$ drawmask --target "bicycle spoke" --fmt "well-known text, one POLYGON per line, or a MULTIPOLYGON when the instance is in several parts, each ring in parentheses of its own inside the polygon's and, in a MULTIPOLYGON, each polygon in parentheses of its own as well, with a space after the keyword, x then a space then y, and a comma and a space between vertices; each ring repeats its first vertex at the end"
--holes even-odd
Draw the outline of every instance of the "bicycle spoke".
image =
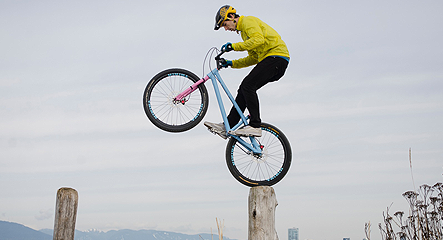
MULTIPOLYGON (((230 166, 231 174, 242 176, 236 179, 249 186, 254 186, 254 183, 267 185, 271 185, 281 180, 289 167, 286 163, 287 157, 284 144, 288 143, 280 139, 279 135, 272 131, 273 128, 263 128, 262 135, 263 136, 254 138, 262 149, 261 155, 254 154, 239 142, 236 140, 231 140, 236 143, 230 147, 230 155, 228 155, 232 163, 230 166)), ((241 137, 247 144, 252 146, 251 142, 249 138, 241 137)))
POLYGON ((149 82, 144 95, 144 105, 145 111, 149 119, 158 127, 164 130, 172 132, 180 132, 188 130, 197 125, 203 118, 207 110, 208 104, 207 91, 204 85, 200 85, 194 92, 179 101, 174 100, 177 96, 199 80, 196 75, 186 70, 180 69, 168 69, 158 74, 149 82))

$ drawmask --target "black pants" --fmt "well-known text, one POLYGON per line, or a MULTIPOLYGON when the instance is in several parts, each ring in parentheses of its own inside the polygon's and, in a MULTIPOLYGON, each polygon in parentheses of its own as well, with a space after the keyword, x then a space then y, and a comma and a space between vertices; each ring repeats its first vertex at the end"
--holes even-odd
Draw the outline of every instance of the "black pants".
MULTIPOLYGON (((279 80, 284 74, 288 65, 288 61, 280 57, 267 57, 256 65, 248 75, 243 80, 238 90, 237 95, 235 100, 243 112, 247 107, 250 115, 250 120, 249 125, 256 128, 260 126, 261 123, 259 107, 259 101, 257 91, 259 89, 268 83, 279 80)), ((228 120, 231 127, 237 124, 241 119, 235 107, 232 107, 228 116, 228 120)))

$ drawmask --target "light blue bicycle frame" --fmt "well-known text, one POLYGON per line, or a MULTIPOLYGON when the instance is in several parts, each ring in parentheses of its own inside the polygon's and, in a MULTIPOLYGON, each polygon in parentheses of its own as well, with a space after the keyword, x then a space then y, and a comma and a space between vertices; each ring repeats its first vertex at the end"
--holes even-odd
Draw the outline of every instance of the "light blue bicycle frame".
POLYGON ((237 136, 229 134, 230 131, 234 131, 243 125, 248 125, 247 118, 240 109, 234 98, 225 84, 222 79, 217 68, 215 68, 205 77, 201 79, 194 84, 176 97, 175 100, 180 100, 187 96, 197 89, 200 84, 204 83, 208 80, 211 79, 217 99, 220 110, 223 120, 227 135, 234 138, 243 146, 249 151, 251 151, 255 154, 261 154, 262 152, 260 145, 254 137, 249 137, 251 142, 252 143, 248 143, 241 138, 237 136), (218 85, 219 82, 230 100, 237 111, 241 118, 241 121, 233 127, 231 128, 229 124, 223 102, 218 85))
POLYGON ((246 148, 254 153, 259 154, 262 152, 259 145, 254 137, 249 137, 252 144, 248 143, 241 138, 237 136, 228 134, 230 131, 234 131, 244 124, 245 126, 248 125, 247 117, 243 113, 236 102, 226 85, 222 79, 217 68, 213 69, 208 75, 212 82, 217 99, 220 110, 224 123, 227 134, 234 138, 246 148), (241 121, 232 128, 229 125, 226 113, 217 82, 219 82, 226 94, 241 117, 241 121))

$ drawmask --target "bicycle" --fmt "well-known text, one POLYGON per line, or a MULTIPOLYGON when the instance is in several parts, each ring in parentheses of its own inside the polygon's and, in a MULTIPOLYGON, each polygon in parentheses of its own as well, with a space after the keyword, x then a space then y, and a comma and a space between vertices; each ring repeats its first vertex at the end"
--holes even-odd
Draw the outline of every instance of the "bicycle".
MULTIPOLYGON (((290 143, 284 134, 276 127, 267 123, 261 123, 262 137, 243 137, 229 134, 237 129, 248 124, 249 116, 245 116, 238 106, 229 90, 218 72, 222 69, 222 62, 226 60, 220 57, 226 52, 222 51, 215 57, 216 67, 201 79, 188 70, 178 68, 168 69, 156 74, 149 82, 144 92, 143 99, 144 110, 148 118, 156 127, 169 132, 183 132, 193 128, 201 122, 207 112, 209 100, 207 90, 204 83, 211 79, 229 140, 226 149, 226 162, 230 172, 236 180, 247 186, 271 186, 283 179, 290 167, 292 156, 290 143), (222 87, 231 102, 235 107, 241 117, 240 122, 233 127, 229 126, 226 113, 221 96, 218 84, 222 87)), ((214 52, 218 54, 218 49, 211 47, 206 56, 204 63, 209 53, 212 58, 214 52)), ((209 69, 211 65, 209 61, 209 69)))

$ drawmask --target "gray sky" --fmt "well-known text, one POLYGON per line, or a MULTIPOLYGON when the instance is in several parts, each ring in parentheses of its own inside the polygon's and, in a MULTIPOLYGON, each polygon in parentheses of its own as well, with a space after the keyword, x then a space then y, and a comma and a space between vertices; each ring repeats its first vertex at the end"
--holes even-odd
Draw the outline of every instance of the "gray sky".
MULTIPOLYGON (((215 218, 224 219, 226 237, 247 239, 247 200, 250 189, 235 181, 226 167, 224 155, 226 142, 208 132, 202 124, 187 132, 176 134, 166 133, 154 127, 145 116, 142 105, 142 95, 148 81, 161 70, 174 67, 186 68, 201 76, 204 57, 209 48, 242 40, 236 33, 213 30, 215 12, 227 1, 0 1, 0 219, 20 223, 36 229, 53 227, 55 197, 58 187, 74 187, 79 193, 77 230, 150 229, 195 233, 216 231, 215 218)), ((284 78, 260 90, 262 120, 276 125, 285 132, 293 147, 293 163, 287 176, 274 187, 277 197, 276 225, 280 239, 287 239, 287 228, 299 227, 301 239, 363 239, 364 224, 369 221, 373 224, 372 239, 380 239, 377 223, 382 222, 382 212, 393 203, 391 211, 408 210, 401 194, 413 188, 407 150, 412 147, 413 172, 416 186, 442 182, 443 152, 443 58, 442 1, 229 1, 243 15, 257 16, 277 30, 287 44, 291 55, 291 62, 284 78)), ((221 73, 234 94, 240 81, 252 68, 238 70, 224 69, 221 73)), ((211 103, 205 121, 220 121, 212 86, 208 85, 211 103)), ((244 57, 246 52, 225 54, 230 59, 244 57)))

